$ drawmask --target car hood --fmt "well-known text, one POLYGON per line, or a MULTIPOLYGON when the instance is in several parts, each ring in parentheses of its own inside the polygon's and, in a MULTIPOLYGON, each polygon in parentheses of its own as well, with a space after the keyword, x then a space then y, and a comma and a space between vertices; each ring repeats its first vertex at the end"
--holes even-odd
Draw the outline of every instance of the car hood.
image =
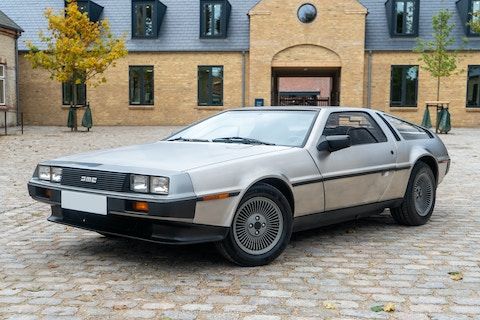
POLYGON ((76 155, 59 158, 51 161, 45 162, 45 164, 110 171, 151 174, 183 171, 233 160, 248 157, 289 149, 291 147, 277 146, 233 144, 218 143, 184 142, 163 141, 155 143, 125 147, 114 149, 97 151, 76 155))

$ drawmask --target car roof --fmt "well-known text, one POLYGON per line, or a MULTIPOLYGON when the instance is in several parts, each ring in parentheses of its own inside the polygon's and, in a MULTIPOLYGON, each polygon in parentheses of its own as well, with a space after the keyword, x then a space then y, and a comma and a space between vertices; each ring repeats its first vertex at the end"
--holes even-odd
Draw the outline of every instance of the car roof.
POLYGON ((362 112, 369 111, 373 111, 372 109, 362 108, 347 107, 329 106, 316 107, 312 106, 268 106, 266 107, 248 107, 232 109, 227 111, 257 111, 261 110, 268 111, 319 111, 323 109, 334 109, 337 111, 364 111, 362 112))

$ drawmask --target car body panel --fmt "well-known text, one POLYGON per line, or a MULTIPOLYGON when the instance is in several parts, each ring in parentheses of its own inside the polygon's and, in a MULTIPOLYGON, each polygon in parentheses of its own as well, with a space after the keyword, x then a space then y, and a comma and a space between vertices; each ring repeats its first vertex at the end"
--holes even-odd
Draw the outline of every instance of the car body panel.
POLYGON ((274 153, 264 154, 244 159, 237 160, 191 170, 189 172, 194 187, 199 197, 205 195, 226 192, 240 192, 239 196, 229 201, 225 199, 215 204, 207 203, 198 203, 195 222, 226 226, 230 225, 237 206, 241 198, 253 184, 266 179, 276 179, 284 182, 294 193, 295 205, 295 216, 324 211, 323 186, 308 189, 301 192, 302 196, 298 196, 301 190, 292 189, 292 185, 300 181, 320 178, 321 176, 317 168, 312 162, 311 156, 307 150, 300 148, 290 148, 274 153), (239 176, 238 172, 243 172, 239 176))
POLYGON ((124 147, 115 149, 95 151, 77 155, 63 157, 55 160, 54 162, 75 165, 82 167, 92 167, 107 171, 132 172, 132 169, 139 174, 146 174, 155 175, 170 174, 174 172, 191 170, 197 168, 208 165, 213 165, 265 153, 269 153, 287 149, 289 147, 259 145, 259 146, 232 144, 192 142, 188 143, 173 141, 160 141, 154 143, 124 147))
MULTIPOLYGON (((287 199, 292 199, 292 207, 295 220, 302 223, 294 228, 300 230, 314 227, 318 224, 329 224, 362 216, 372 211, 399 204, 404 196, 412 169, 419 159, 432 160, 438 170, 437 183, 441 182, 447 173, 450 159, 445 146, 435 134, 429 132, 430 138, 410 141, 403 139, 395 128, 390 128, 382 117, 383 113, 367 109, 346 108, 284 107, 263 107, 265 111, 299 110, 316 111, 318 115, 303 145, 298 147, 220 143, 165 141, 110 150, 98 151, 46 161, 42 165, 83 170, 88 173, 107 172, 168 177, 170 181, 170 193, 166 195, 134 193, 130 189, 119 192, 92 189, 88 184, 72 186, 40 180, 36 171, 29 183, 29 192, 35 199, 51 204, 55 209, 52 221, 95 230, 94 219, 84 225, 78 217, 89 218, 88 213, 74 212, 62 209, 58 200, 63 190, 105 195, 108 200, 108 211, 102 232, 117 234, 122 233, 108 227, 108 223, 125 225, 123 219, 134 221, 149 221, 148 228, 155 230, 164 230, 166 223, 179 231, 172 236, 174 243, 191 243, 185 237, 189 227, 196 236, 191 242, 212 241, 229 229, 241 199, 254 184, 264 181, 281 185, 287 199), (317 150, 328 117, 331 113, 352 111, 369 114, 386 136, 387 141, 382 143, 358 145, 331 153, 317 150), (146 214, 132 211, 129 206, 133 201, 146 201, 159 211, 146 214), (215 237, 209 238, 204 235, 209 226, 215 230, 215 237), (56 199, 45 198, 46 190, 54 190, 56 199), (176 206, 182 212, 175 214, 176 206)), ((143 237, 149 241, 170 242, 157 234, 143 237)), ((143 238, 137 229, 125 234, 130 237, 143 238)), ((243 108, 238 110, 247 112, 258 108, 243 108)))

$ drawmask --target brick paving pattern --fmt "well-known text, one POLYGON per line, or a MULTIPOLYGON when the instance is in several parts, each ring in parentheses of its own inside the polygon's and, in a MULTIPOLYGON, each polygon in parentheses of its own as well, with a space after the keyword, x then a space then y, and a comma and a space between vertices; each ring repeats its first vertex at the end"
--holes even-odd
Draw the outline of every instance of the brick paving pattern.
POLYGON ((96 149, 158 140, 175 128, 157 127, 100 127, 89 133, 71 133, 62 128, 50 127, 27 127, 25 135, 0 136, 0 319, 222 319, 274 320, 281 319, 428 319, 445 320, 480 319, 480 169, 480 129, 458 129, 443 138, 449 149, 452 159, 452 171, 439 188, 436 208, 430 223, 422 227, 410 228, 396 225, 387 212, 372 218, 296 234, 284 254, 271 265, 258 268, 239 268, 228 263, 217 254, 212 245, 173 247, 120 239, 111 240, 94 233, 46 222, 50 207, 31 201, 26 190, 26 183, 39 160, 96 149), (397 309, 391 313, 371 311, 371 307, 392 302, 397 309), (453 281, 447 272, 462 272, 463 280, 453 281))

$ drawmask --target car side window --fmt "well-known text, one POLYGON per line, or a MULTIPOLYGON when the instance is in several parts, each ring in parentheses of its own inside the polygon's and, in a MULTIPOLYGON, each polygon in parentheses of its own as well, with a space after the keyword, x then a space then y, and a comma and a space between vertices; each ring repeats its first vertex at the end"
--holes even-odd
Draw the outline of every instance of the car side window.
POLYGON ((375 121, 369 114, 362 112, 335 112, 330 114, 323 132, 323 136, 344 135, 350 135, 351 145, 358 145, 387 142, 387 138, 382 130, 375 121))
POLYGON ((409 140, 428 139, 433 137, 433 135, 422 128, 407 122, 391 116, 384 114, 383 115, 387 120, 400 134, 405 140, 409 140))

